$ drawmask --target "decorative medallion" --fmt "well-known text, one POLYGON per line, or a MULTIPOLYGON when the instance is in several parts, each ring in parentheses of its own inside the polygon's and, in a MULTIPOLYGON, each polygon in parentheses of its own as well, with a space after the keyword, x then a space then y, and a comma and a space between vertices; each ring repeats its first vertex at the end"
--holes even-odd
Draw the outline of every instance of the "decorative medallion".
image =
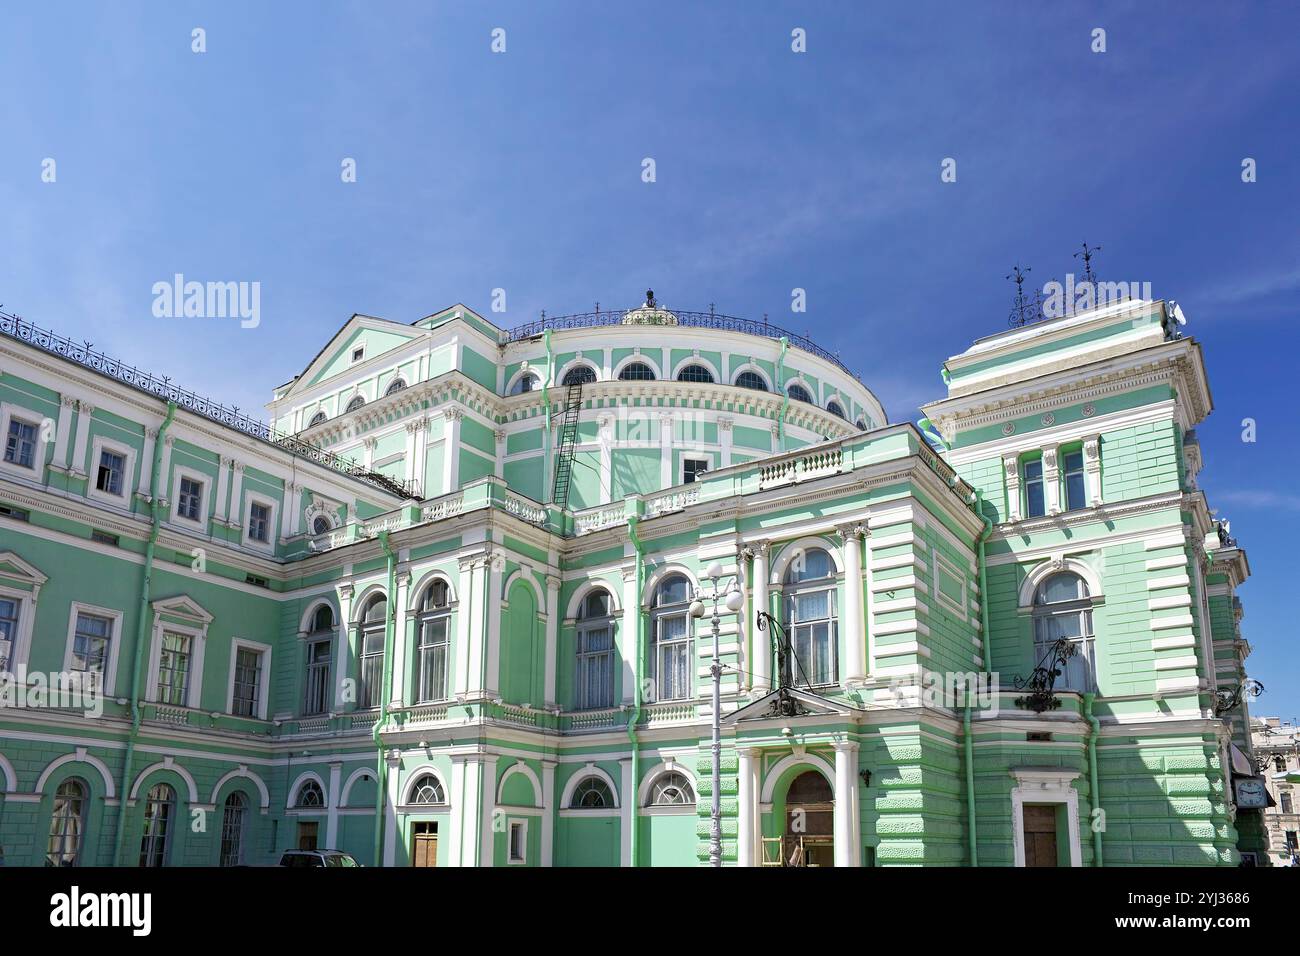
POLYGON ((1003 426, 1002 433, 1005 436, 1009 436, 1015 433, 1015 423, 1008 423, 1003 426))
POLYGON ((1084 405, 1081 411, 1084 417, 1092 417, 1096 411, 1094 404, 1089 403, 1089 404, 1084 405))
POLYGON ((1045 427, 1052 426, 1055 422, 1055 418, 1054 414, 1049 412, 1041 417, 1041 424, 1045 427))

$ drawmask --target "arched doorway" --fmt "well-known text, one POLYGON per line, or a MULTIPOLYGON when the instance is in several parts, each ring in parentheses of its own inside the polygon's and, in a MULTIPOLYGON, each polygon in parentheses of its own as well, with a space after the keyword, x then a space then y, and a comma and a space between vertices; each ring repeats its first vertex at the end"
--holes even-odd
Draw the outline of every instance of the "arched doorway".
POLYGON ((791 781, 786 797, 784 827, 781 839, 781 858, 783 866, 834 866, 834 795, 831 785, 823 774, 815 770, 806 770, 791 781))

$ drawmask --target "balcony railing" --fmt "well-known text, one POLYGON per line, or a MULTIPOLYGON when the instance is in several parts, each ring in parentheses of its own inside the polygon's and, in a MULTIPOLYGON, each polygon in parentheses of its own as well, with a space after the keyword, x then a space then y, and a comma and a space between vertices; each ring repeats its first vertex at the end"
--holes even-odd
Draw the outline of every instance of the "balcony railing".
POLYGON ((652 322, 640 323, 628 319, 629 313, 661 313, 674 319, 660 324, 733 332, 775 339, 786 338, 791 345, 830 362, 861 383, 859 376, 845 365, 838 355, 818 345, 809 338, 770 323, 709 312, 680 311, 665 309, 659 304, 650 309, 643 306, 625 310, 597 311, 559 316, 545 316, 507 331, 507 341, 513 342, 539 336, 548 329, 559 330, 591 328, 633 324, 657 324, 652 322))
POLYGON ((33 324, 16 315, 0 311, 0 333, 109 377, 128 386, 277 447, 297 457, 312 461, 366 483, 389 494, 402 498, 418 497, 419 489, 414 482, 402 483, 380 473, 369 471, 355 463, 269 426, 242 413, 237 406, 227 406, 175 384, 168 376, 156 375, 96 351, 90 341, 79 343, 33 324))

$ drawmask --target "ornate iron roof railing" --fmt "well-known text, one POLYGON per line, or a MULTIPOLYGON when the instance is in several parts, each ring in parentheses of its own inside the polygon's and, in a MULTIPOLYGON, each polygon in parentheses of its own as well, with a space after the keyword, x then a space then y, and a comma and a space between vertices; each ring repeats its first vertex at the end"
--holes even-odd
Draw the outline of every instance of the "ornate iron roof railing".
POLYGON ((399 483, 385 475, 368 471, 355 463, 288 434, 278 432, 265 423, 244 415, 237 407, 229 407, 176 385, 169 377, 155 375, 94 350, 90 341, 79 343, 33 324, 16 315, 0 311, 0 333, 80 365, 165 401, 169 401, 207 419, 278 447, 298 457, 313 461, 386 492, 403 498, 420 496, 414 483, 399 483))
MULTIPOLYGON (((668 314, 675 318, 677 326, 737 332, 775 339, 786 337, 791 345, 832 363, 861 383, 860 377, 846 366, 837 355, 818 345, 806 336, 797 334, 771 323, 708 312, 677 311, 657 302, 651 308, 655 311, 668 314)), ((604 310, 552 317, 544 315, 539 319, 508 330, 507 341, 514 342, 539 335, 548 329, 556 330, 589 328, 622 325, 628 313, 646 312, 647 307, 643 305, 624 310, 604 310)), ((627 322, 628 325, 674 325, 670 322, 658 323, 627 322)))

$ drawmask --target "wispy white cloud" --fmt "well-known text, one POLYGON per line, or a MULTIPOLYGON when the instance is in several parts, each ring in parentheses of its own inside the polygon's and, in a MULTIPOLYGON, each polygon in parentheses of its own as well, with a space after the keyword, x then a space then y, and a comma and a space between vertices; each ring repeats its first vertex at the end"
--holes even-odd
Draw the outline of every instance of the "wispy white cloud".
POLYGON ((1241 489, 1213 494, 1212 503, 1238 506, 1244 509, 1261 510, 1275 510, 1300 512, 1300 495, 1283 493, 1260 489, 1241 489))

